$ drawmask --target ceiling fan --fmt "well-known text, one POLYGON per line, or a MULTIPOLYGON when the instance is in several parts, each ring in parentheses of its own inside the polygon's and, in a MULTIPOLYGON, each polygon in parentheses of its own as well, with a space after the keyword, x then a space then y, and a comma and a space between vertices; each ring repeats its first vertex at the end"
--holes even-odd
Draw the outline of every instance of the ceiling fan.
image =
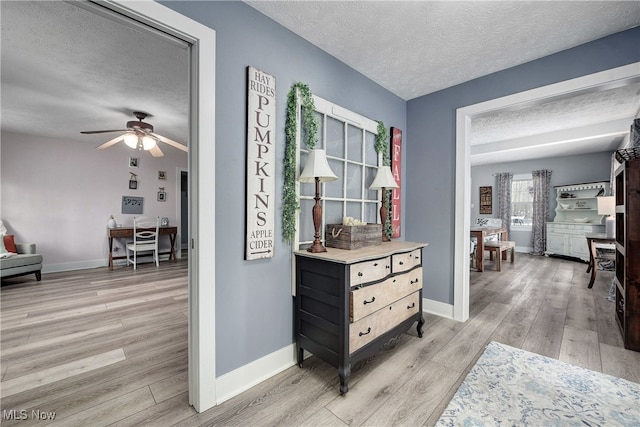
POLYGON ((147 117, 147 113, 137 111, 132 113, 139 121, 128 121, 125 129, 86 131, 81 131, 82 134, 90 134, 116 132, 125 132, 125 133, 95 148, 99 150, 108 148, 123 140, 126 145, 134 149, 149 151, 153 157, 162 157, 164 155, 156 142, 160 141, 188 153, 188 148, 184 145, 161 135, 154 133, 154 129, 152 125, 143 121, 147 117))

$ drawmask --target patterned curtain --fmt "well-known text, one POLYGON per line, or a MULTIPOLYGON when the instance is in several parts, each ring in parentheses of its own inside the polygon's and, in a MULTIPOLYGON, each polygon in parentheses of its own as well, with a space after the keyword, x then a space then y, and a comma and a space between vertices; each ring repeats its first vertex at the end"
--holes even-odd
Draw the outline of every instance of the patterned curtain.
POLYGON ((498 216, 502 221, 503 226, 507 229, 507 236, 510 236, 511 212, 511 192, 512 188, 513 174, 508 172, 505 172, 497 174, 497 180, 498 216))
POLYGON ((532 237, 533 255, 543 255, 546 249, 546 223, 549 212, 549 200, 550 182, 552 171, 547 170, 532 171, 533 183, 533 202, 532 225, 532 237))

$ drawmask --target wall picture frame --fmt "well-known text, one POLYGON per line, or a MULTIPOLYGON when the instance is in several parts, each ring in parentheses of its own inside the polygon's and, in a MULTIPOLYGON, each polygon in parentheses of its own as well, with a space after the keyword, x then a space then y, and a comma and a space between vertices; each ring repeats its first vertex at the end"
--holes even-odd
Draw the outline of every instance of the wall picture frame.
POLYGON ((139 166, 139 158, 135 157, 129 157, 129 167, 132 168, 138 168, 139 166))
POLYGON ((138 184, 137 180, 133 179, 129 180, 129 189, 137 189, 137 184, 138 184))
POLYGON ((157 196, 157 200, 160 202, 166 202, 166 192, 162 191, 158 191, 157 196))
POLYGON ((492 214, 492 186, 480 186, 479 188, 480 192, 479 201, 480 202, 479 211, 480 214, 492 214))
POLYGON ((144 197, 128 196, 122 196, 122 205, 121 214, 135 214, 139 215, 143 214, 143 203, 144 197))
POLYGON ((166 171, 158 171, 157 179, 160 180, 165 180, 167 179, 166 175, 166 171))

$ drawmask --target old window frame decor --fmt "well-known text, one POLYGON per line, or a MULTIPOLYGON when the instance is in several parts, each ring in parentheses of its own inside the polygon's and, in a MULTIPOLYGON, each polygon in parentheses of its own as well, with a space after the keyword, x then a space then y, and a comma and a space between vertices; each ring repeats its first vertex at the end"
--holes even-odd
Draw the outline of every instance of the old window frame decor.
POLYGON ((492 214, 492 186, 479 186, 479 214, 492 214))
MULTIPOLYGON (((377 190, 369 190, 369 186, 374 179, 378 166, 383 165, 383 154, 376 152, 375 144, 379 130, 377 122, 313 94, 315 115, 318 119, 317 140, 314 147, 326 149, 329 166, 338 177, 338 181, 329 186, 321 185, 321 193, 323 216, 320 230, 325 230, 327 223, 341 223, 344 217, 352 217, 368 223, 379 223, 379 204, 382 194, 377 190)), ((310 185, 301 186, 296 180, 295 189, 301 207, 296 213, 296 224, 293 245, 294 250, 300 250, 312 243, 314 228, 312 224, 312 216, 308 214, 312 209, 314 203, 315 189, 310 185)), ((310 148, 304 141, 305 132, 298 124, 296 139, 296 163, 299 175, 304 168, 310 148)), ((301 104, 299 100, 296 111, 301 112, 301 104)))

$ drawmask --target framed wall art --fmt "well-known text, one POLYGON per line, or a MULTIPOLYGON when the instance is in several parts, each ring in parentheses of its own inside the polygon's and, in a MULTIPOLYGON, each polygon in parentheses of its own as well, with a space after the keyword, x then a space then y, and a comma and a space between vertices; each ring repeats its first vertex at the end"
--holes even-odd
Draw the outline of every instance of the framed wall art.
POLYGON ((480 186, 480 199, 479 214, 492 214, 492 186, 480 186))

